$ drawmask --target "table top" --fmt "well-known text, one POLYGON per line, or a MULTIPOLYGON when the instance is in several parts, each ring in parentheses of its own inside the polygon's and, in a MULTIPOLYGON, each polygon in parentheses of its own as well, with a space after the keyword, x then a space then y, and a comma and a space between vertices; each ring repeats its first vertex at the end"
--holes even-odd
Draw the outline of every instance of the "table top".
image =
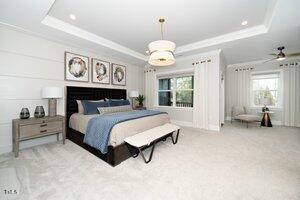
POLYGON ((260 113, 266 113, 273 114, 275 112, 270 111, 266 111, 264 112, 260 111, 260 113))

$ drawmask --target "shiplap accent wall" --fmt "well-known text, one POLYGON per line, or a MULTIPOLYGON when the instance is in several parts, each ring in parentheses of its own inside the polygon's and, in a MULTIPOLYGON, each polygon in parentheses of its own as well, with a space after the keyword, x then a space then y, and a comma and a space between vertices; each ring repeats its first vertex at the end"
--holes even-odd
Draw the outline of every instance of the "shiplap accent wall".
MULTIPOLYGON (((117 88, 127 89, 128 93, 131 90, 137 90, 144 94, 144 73, 142 67, 132 65, 109 58, 77 48, 51 41, 43 38, 19 31, 14 30, 9 27, 1 25, 0 28, 0 106, 0 153, 9 152, 12 150, 12 132, 11 123, 12 119, 19 117, 19 113, 22 107, 28 107, 32 116, 37 105, 43 105, 47 115, 47 100, 41 98, 41 89, 45 86, 58 86, 63 87, 68 85, 73 86, 94 87, 117 88), (104 85, 98 84, 64 81, 64 51, 72 52, 87 56, 91 58, 93 57, 125 65, 127 70, 127 86, 122 86, 104 85)), ((21 148, 27 147, 53 141, 55 141, 55 135, 23 142, 21 148)), ((58 100, 58 114, 64 115, 65 111, 65 98, 58 100)))

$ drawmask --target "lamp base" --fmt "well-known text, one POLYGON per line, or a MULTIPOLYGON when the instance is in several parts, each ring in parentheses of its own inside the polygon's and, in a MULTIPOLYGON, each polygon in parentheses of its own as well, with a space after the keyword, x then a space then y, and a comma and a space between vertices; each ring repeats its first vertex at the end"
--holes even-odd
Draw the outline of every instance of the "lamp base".
POLYGON ((49 99, 48 104, 48 116, 53 117, 57 115, 57 110, 56 106, 57 104, 57 100, 55 99, 49 99))

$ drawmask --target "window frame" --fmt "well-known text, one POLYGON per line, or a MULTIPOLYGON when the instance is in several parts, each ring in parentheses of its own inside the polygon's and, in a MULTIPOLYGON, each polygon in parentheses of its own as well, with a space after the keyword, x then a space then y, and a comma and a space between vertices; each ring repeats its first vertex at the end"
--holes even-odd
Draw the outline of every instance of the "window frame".
POLYGON ((157 90, 156 94, 157 96, 156 101, 157 99, 157 103, 156 107, 168 108, 179 109, 185 109, 192 110, 194 107, 194 100, 193 102, 193 106, 191 107, 186 107, 176 106, 176 101, 177 91, 193 91, 193 97, 194 95, 194 74, 181 74, 183 75, 178 75, 168 76, 158 77, 157 79, 158 87, 157 85, 157 90), (193 77, 193 88, 191 89, 177 89, 177 80, 178 78, 182 78, 184 77, 193 77), (172 94, 172 99, 173 105, 171 106, 159 105, 159 92, 171 92, 172 94), (159 87, 159 80, 162 79, 173 79, 173 88, 169 90, 160 90, 159 87))
MULTIPOLYGON (((253 79, 253 76, 258 75, 265 75, 274 74, 278 74, 278 86, 277 90, 269 90, 272 91, 277 91, 277 105, 273 106, 270 105, 266 107, 276 110, 277 109, 282 109, 282 86, 283 74, 282 70, 273 70, 271 71, 262 71, 254 72, 250 73, 250 104, 251 108, 260 108, 265 105, 255 105, 254 102, 254 95, 253 84, 253 80, 261 80, 259 79, 253 79)), ((258 91, 260 90, 256 90, 254 91, 258 91)))

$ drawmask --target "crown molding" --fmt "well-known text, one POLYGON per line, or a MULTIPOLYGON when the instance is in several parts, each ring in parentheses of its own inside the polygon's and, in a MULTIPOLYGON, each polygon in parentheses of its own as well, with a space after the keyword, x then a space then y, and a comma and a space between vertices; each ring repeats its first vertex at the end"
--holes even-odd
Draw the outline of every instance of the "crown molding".
POLYGON ((175 54, 180 54, 196 50, 203 48, 212 46, 224 43, 247 38, 259 35, 268 33, 270 27, 273 19, 274 17, 276 7, 278 3, 278 0, 271 0, 268 6, 263 24, 248 28, 222 35, 207 39, 193 43, 188 44, 177 47, 175 54))
POLYGON ((84 30, 75 26, 53 17, 47 15, 42 21, 41 23, 48 26, 53 28, 64 32, 78 37, 89 41, 106 47, 114 50, 134 57, 141 60, 146 61, 148 58, 144 55, 126 47, 114 42, 87 31, 84 30))
POLYGON ((202 59, 210 58, 214 56, 219 56, 221 54, 222 50, 221 49, 218 49, 214 50, 202 53, 193 54, 188 56, 184 56, 177 59, 176 58, 176 63, 180 62, 181 61, 192 60, 201 58, 202 59))
POLYGON ((278 5, 278 0, 271 0, 267 9, 264 21, 264 25, 265 25, 267 29, 269 29, 272 23, 275 13, 276 6, 278 5))
POLYGON ((74 48, 79 49, 83 51, 89 52, 95 54, 99 54, 100 52, 100 55, 105 57, 105 56, 116 61, 117 62, 122 62, 123 64, 130 65, 138 66, 143 65, 132 62, 128 62, 128 59, 124 59, 117 57, 113 57, 110 55, 103 52, 96 51, 92 49, 88 48, 86 48, 83 46, 74 45, 74 44, 67 42, 66 41, 51 37, 47 35, 32 31, 19 26, 14 25, 4 22, 0 21, 0 29, 3 28, 3 29, 15 31, 20 33, 25 34, 29 36, 32 36, 47 40, 53 42, 58 43, 74 48))
MULTIPOLYGON (((273 19, 278 0, 271 0, 268 6, 263 24, 233 32, 210 38, 193 43, 188 44, 177 47, 175 54, 176 55, 182 54, 188 52, 194 51, 199 49, 221 44, 233 41, 247 38, 259 35, 268 33, 270 27, 273 19)), ((50 27, 78 37, 100 45, 114 50, 130 56, 134 57, 143 61, 148 61, 148 56, 121 45, 117 43, 99 36, 95 34, 82 29, 58 19, 49 15, 48 15, 49 11, 43 20, 41 23, 50 27)), ((183 56, 180 60, 185 58, 190 56, 183 56)))
POLYGON ((204 40, 197 42, 181 46, 178 47, 175 53, 179 54, 207 47, 224 43, 241 39, 247 38, 258 35, 267 33, 269 31, 268 30, 265 25, 260 25, 230 33, 215 37, 204 40))
POLYGON ((260 60, 252 61, 248 62, 238 63, 227 65, 227 68, 232 68, 244 66, 248 66, 252 65, 252 66, 256 65, 263 64, 263 62, 267 61, 268 59, 266 60, 260 60))
POLYGON ((300 56, 299 58, 295 57, 296 58, 286 58, 285 60, 281 61, 273 60, 269 62, 266 63, 264 63, 270 59, 259 60, 253 61, 248 62, 238 63, 227 65, 227 68, 231 68, 245 66, 256 66, 261 65, 261 66, 265 65, 269 65, 273 63, 273 64, 276 63, 281 64, 287 62, 296 61, 297 63, 299 59, 300 62, 300 56))

